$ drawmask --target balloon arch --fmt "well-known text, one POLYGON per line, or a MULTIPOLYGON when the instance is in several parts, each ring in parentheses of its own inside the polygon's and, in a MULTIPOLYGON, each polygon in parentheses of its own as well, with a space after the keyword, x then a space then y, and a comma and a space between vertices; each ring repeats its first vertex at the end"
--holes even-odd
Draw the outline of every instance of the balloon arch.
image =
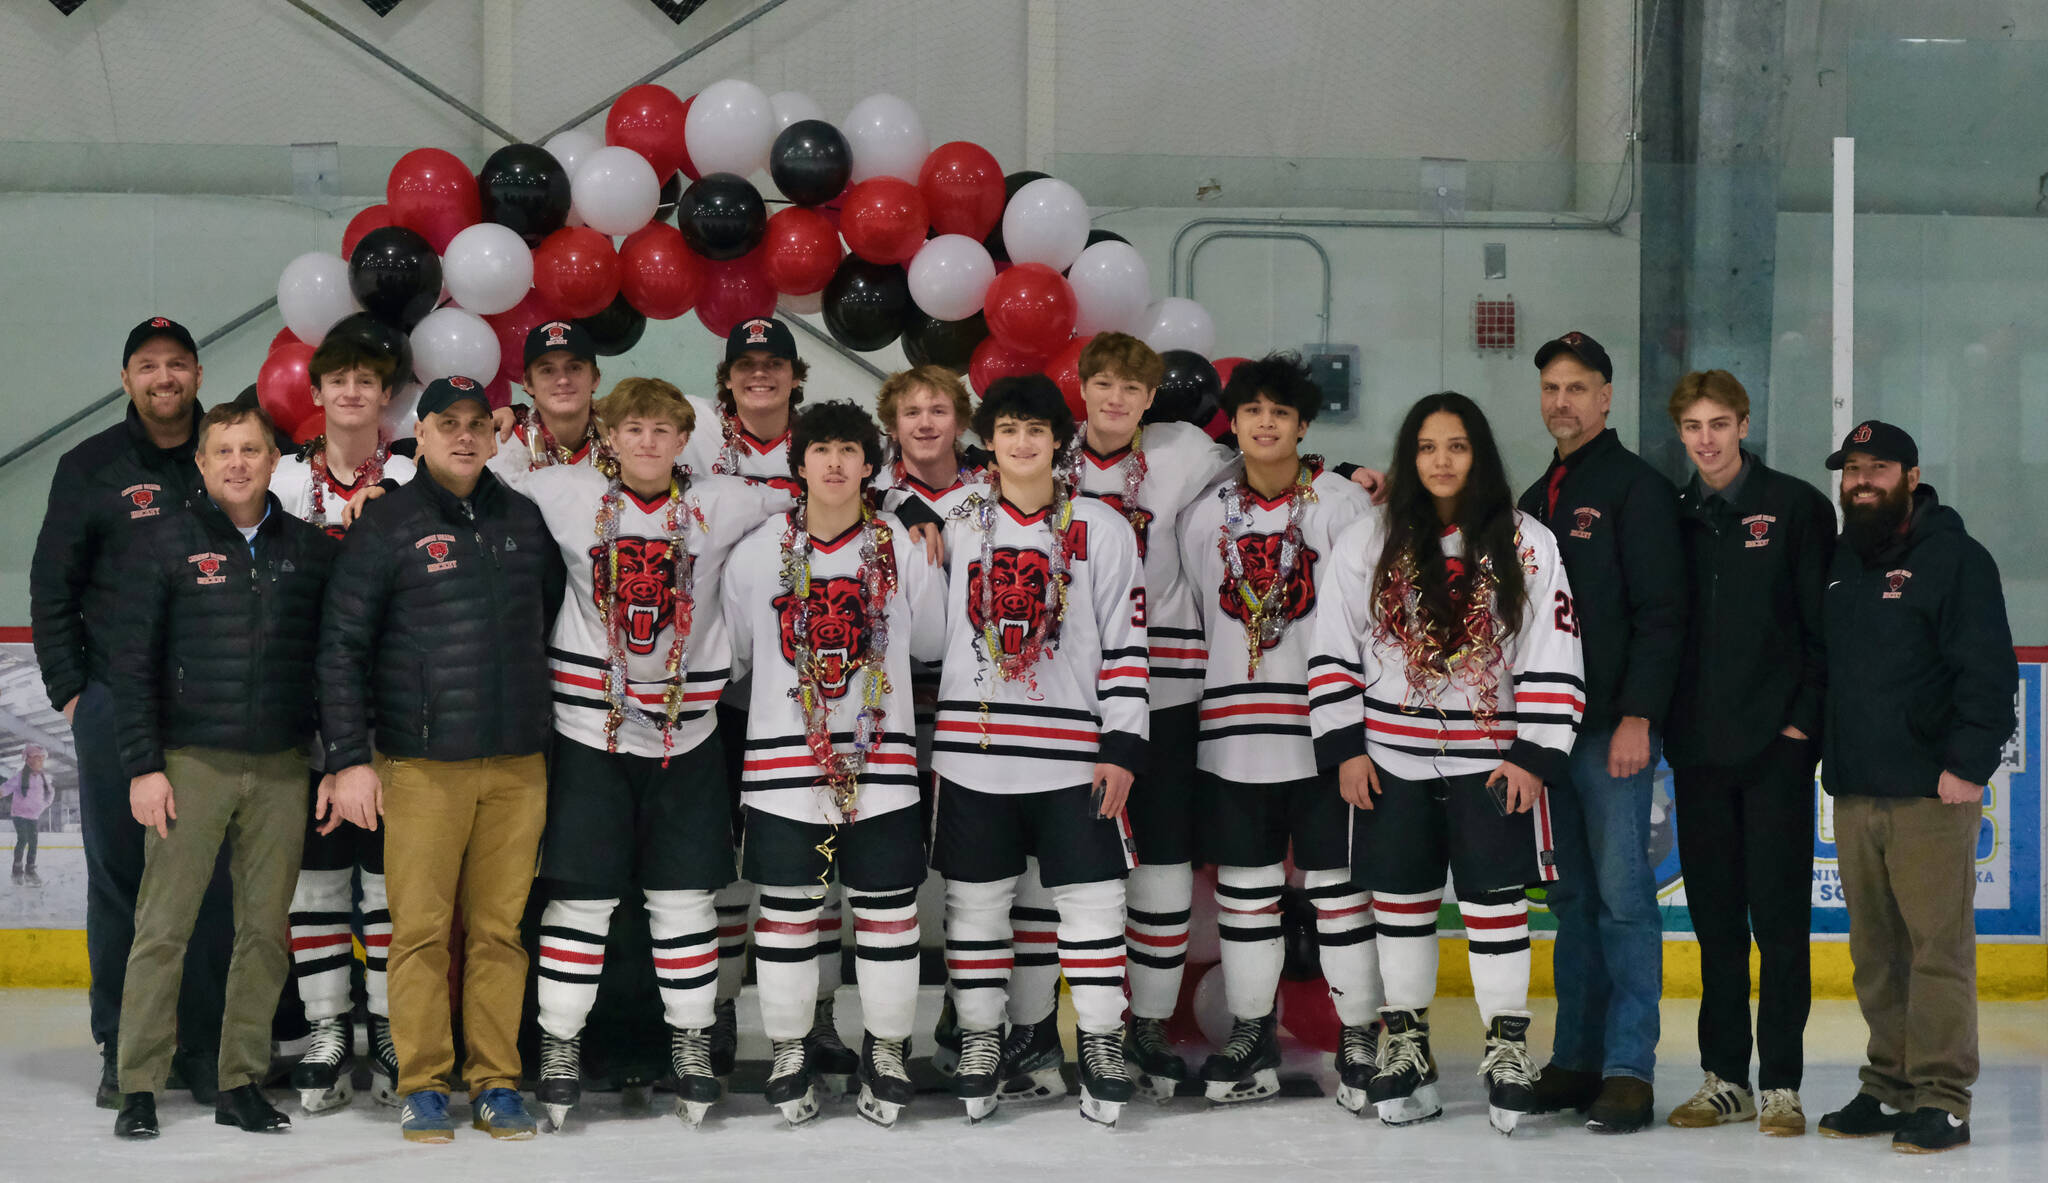
POLYGON ((580 129, 497 149, 474 174, 452 152, 426 147, 406 153, 389 173, 385 202, 358 212, 345 227, 339 254, 312 251, 289 262, 278 281, 278 301, 285 323, 258 375, 258 397, 280 426, 303 442, 322 430, 307 370, 314 347, 336 332, 358 336, 396 358, 401 389, 392 418, 410 416, 409 382, 459 374, 486 382, 495 406, 508 404, 528 330, 553 319, 573 319, 588 329, 601 355, 623 354, 638 342, 648 321, 694 314, 713 335, 777 308, 821 315, 832 337, 852 351, 875 351, 899 340, 912 364, 938 364, 966 374, 977 392, 1004 375, 1051 374, 1078 408, 1078 355, 1092 333, 1128 331, 1161 352, 1169 363, 1153 417, 1209 421, 1220 382, 1211 317, 1192 299, 1151 297, 1149 270, 1138 251, 1114 232, 1091 228, 1085 199, 1070 183, 1035 171, 1004 174, 992 153, 966 140, 931 147, 914 107, 887 93, 860 100, 836 127, 808 97, 727 78, 686 99, 657 84, 631 87, 611 105, 602 140, 580 129), (748 178, 765 171, 788 204, 774 212, 748 178))

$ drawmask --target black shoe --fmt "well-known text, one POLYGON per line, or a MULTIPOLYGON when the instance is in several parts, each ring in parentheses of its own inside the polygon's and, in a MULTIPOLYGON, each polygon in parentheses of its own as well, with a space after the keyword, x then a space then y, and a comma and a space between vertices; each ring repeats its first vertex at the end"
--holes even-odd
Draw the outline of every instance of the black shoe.
POLYGON ((217 1074, 218 1050, 204 1050, 180 1047, 173 1052, 171 1072, 166 1088, 188 1088, 193 1099, 203 1105, 216 1105, 220 1096, 217 1074))
POLYGON ((1634 1133, 1648 1126, 1653 1119, 1654 1099, 1652 1084, 1629 1076, 1615 1076, 1606 1079, 1598 1096, 1589 1109, 1586 1128, 1594 1133, 1613 1134, 1634 1133))
POLYGON ((1908 1125, 1909 1115, 1903 1111, 1887 1112, 1877 1097, 1860 1092, 1842 1109, 1823 1115, 1817 1126, 1824 1136, 1838 1138, 1861 1138, 1900 1132, 1908 1125))
POLYGON ((118 1110, 124 1108, 125 1098, 118 1085, 118 1050, 115 1041, 111 1040, 102 1049, 102 1072, 96 1090, 96 1106, 101 1109, 118 1110))
POLYGON ((1938 1153, 1967 1145, 1971 1140, 1968 1122, 1940 1108, 1923 1106, 1914 1111, 1892 1138, 1892 1150, 1903 1153, 1922 1154, 1938 1153))
POLYGON ((216 1124, 237 1126, 246 1132, 259 1133, 288 1132, 291 1126, 289 1117, 271 1105, 259 1086, 251 1083, 218 1093, 215 1117, 216 1124))
POLYGON ((156 1138, 160 1133, 153 1092, 137 1092, 124 1095, 119 1104, 114 1130, 116 1137, 132 1139, 156 1138))
POLYGON ((1544 1114, 1560 1112, 1568 1109, 1583 1113, 1591 1107, 1602 1091, 1603 1081, 1599 1072, 1563 1068, 1553 1061, 1541 1071, 1532 1087, 1531 1113, 1544 1114))

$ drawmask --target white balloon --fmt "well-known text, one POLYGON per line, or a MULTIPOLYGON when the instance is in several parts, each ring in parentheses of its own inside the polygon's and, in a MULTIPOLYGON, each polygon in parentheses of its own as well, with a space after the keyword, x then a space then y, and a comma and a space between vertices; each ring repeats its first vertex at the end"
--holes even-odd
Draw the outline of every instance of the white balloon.
POLYGON ((1002 224, 1004 242, 1013 263, 1038 262, 1064 272, 1085 248, 1089 225, 1088 205, 1074 186, 1056 178, 1046 177, 1024 184, 1006 206, 1002 224))
POLYGON ((1191 1007, 1198 1026, 1213 1045, 1220 1047, 1229 1034, 1232 1026, 1232 1017, 1225 992, 1223 971, 1219 965, 1212 965, 1197 971, 1200 975, 1191 1000, 1191 1007))
POLYGON ((723 79, 703 88, 692 101, 685 125, 685 143, 691 160, 702 176, 715 172, 731 172, 744 178, 767 167, 770 148, 779 129, 774 110, 767 95, 752 83, 736 79, 723 79))
POLYGON ((453 236, 443 257, 443 273, 448 293, 463 309, 481 316, 504 312, 518 304, 532 286, 533 268, 531 251, 519 234, 504 226, 486 222, 469 226, 453 236))
POLYGON ((963 320, 981 310, 985 293, 996 274, 993 260, 982 243, 964 235, 946 234, 927 241, 911 260, 908 269, 908 289, 917 306, 930 316, 945 321, 963 320))
POLYGON ((1067 274, 1077 302, 1076 334, 1085 335, 1106 331, 1131 332, 1140 327, 1149 300, 1149 271, 1140 253, 1127 243, 1112 240, 1085 247, 1067 274))
POLYGON ((796 122, 808 120, 823 120, 823 110, 813 99, 799 92, 783 91, 770 96, 769 103, 774 114, 777 134, 796 122))
POLYGON ((337 255, 321 252, 310 252, 293 259, 282 272, 277 287, 278 306, 286 325, 301 341, 317 347, 331 327, 342 318, 361 310, 351 291, 347 262, 337 255))
POLYGON ((891 176, 916 183, 921 166, 931 147, 917 111, 906 101, 890 94, 875 94, 858 102, 849 113, 841 130, 850 145, 852 160, 851 181, 857 183, 877 176, 891 176))
POLYGON ((819 314, 822 310, 823 292, 822 288, 815 292, 799 294, 782 294, 779 299, 779 307, 786 312, 807 315, 819 314))
POLYGON ((573 179, 579 166, 588 159, 592 153, 605 146, 601 138, 591 133, 579 130, 568 130, 560 133, 548 140, 543 146, 561 165, 565 174, 573 179))
POLYGON ((407 381, 395 391, 392 398, 380 417, 381 425, 394 437, 410 437, 413 433, 418 399, 423 391, 423 384, 417 381, 407 381))
POLYGON ((649 223, 658 207, 661 184, 647 160, 634 150, 616 145, 597 148, 572 176, 572 206, 590 228, 612 236, 629 235, 649 223))
POLYGON ((1150 348, 1161 353, 1176 349, 1184 349, 1209 357, 1214 346, 1215 331, 1211 317, 1199 303, 1186 298, 1168 297, 1151 304, 1145 311, 1142 318, 1143 330, 1137 334, 1150 348))
POLYGON ((438 378, 462 375, 484 384, 498 375, 501 357, 499 340, 491 326, 474 313, 453 307, 444 307, 429 313, 414 329, 410 338, 416 375, 423 384, 438 378))

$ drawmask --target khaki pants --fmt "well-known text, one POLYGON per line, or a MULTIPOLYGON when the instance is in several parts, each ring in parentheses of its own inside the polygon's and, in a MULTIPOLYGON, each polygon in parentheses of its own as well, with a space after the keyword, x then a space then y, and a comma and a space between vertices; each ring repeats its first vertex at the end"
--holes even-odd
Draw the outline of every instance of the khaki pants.
POLYGON ((306 758, 301 751, 255 754, 194 747, 167 751, 165 772, 172 785, 175 816, 164 839, 151 828, 144 832, 144 870, 137 896, 135 927, 122 998, 118 1059, 119 1086, 123 1092, 160 1092, 164 1088, 177 1038, 177 1009, 186 947, 224 840, 228 843, 235 939, 227 974, 218 1063, 218 1084, 223 1091, 264 1080, 269 1068, 272 1017, 290 967, 288 916, 303 846, 306 758))
POLYGON ((1967 1121, 1979 1065, 1974 914, 1975 876, 1974 854, 1982 817, 1980 805, 1949 805, 1932 798, 1887 798, 1841 795, 1833 803, 1839 869, 1849 913, 1854 987, 1870 1033, 1862 1091, 1904 1112, 1934 1106, 1967 1121))
POLYGON ((450 762, 377 757, 376 768, 383 783, 386 888, 393 927, 388 959, 389 1006, 402 1095, 421 1090, 450 1091, 456 1078, 449 987, 451 929, 459 907, 465 931, 462 1006, 467 1060, 462 1075, 473 1096, 491 1088, 518 1088, 522 1069, 517 1043, 529 960, 521 941, 520 924, 534 875, 545 816, 545 772, 541 755, 450 762))

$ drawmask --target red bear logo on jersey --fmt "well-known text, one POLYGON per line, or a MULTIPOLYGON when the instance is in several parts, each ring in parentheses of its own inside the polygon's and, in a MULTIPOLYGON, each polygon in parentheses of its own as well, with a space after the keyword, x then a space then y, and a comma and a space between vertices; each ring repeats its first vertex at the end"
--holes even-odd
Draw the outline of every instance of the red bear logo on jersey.
POLYGON ((1095 497, 1124 517, 1132 526, 1136 537, 1138 554, 1141 563, 1146 557, 1149 531, 1152 515, 1141 507, 1133 510, 1122 493, 1091 494, 1087 496, 1095 497))
MULTIPOLYGON (((673 623, 675 608, 673 555, 668 540, 621 536, 616 542, 617 570, 616 607, 627 650, 636 655, 648 655, 654 652, 656 637, 673 623)), ((593 564, 593 586, 600 610, 609 573, 604 545, 590 547, 593 564)))
POLYGON ((1049 557, 1038 549, 994 548, 987 573, 979 559, 969 562, 967 600, 970 625, 979 633, 993 627, 998 644, 1006 656, 1018 656, 1045 616, 1047 587, 1052 575, 1049 557), (994 620, 987 619, 982 611, 984 579, 989 580, 994 620))
POLYGON ((868 622, 859 581, 847 576, 813 579, 805 602, 790 594, 779 595, 772 601, 777 612, 782 656, 794 666, 797 659, 796 631, 801 608, 808 603, 808 618, 804 624, 814 660, 818 688, 829 698, 842 697, 852 676, 868 657, 868 622))
MULTIPOLYGON (((1280 572, 1283 534, 1250 533, 1235 539, 1246 580, 1254 594, 1263 598, 1280 572)), ((1293 570, 1289 574, 1282 610, 1284 619, 1289 622, 1301 619, 1314 608, 1316 599, 1312 568, 1319 556, 1315 550, 1303 544, 1300 548, 1293 570)), ((1249 612, 1241 596, 1230 587, 1227 578, 1218 598, 1224 614, 1243 623, 1249 623, 1249 612)), ((1278 643, 1279 637, 1262 642, 1262 648, 1269 649, 1278 643)))

